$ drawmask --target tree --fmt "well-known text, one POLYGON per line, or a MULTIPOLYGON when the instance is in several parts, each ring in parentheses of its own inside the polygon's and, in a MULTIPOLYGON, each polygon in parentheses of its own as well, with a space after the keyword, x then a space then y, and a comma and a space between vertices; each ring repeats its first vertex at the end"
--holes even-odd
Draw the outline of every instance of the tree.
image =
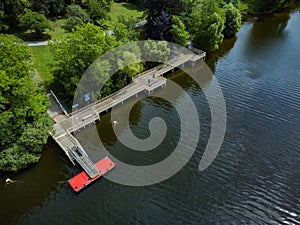
POLYGON ((126 19, 123 15, 118 18, 118 22, 116 22, 112 23, 108 29, 112 29, 116 38, 119 42, 124 43, 131 41, 135 41, 139 39, 139 34, 140 36, 139 30, 135 28, 135 25, 137 21, 135 19, 131 18, 126 19))
POLYGON ((5 22, 10 28, 15 27, 18 25, 18 21, 21 14, 22 15, 24 11, 30 8, 31 4, 29 0, 2 0, 0 4, 2 5, 2 11, 4 12, 5 22))
POLYGON ((146 9, 147 19, 147 23, 145 27, 145 32, 148 38, 155 40, 166 40, 170 41, 171 39, 171 32, 170 34, 171 26, 171 15, 168 11, 172 6, 170 1, 168 0, 145 0, 144 5, 146 9))
POLYGON ((224 29, 224 22, 220 15, 220 10, 218 7, 218 1, 202 1, 198 9, 194 12, 193 17, 194 28, 193 29, 193 43, 195 47, 208 51, 214 51, 219 48, 219 44, 223 41, 224 36, 222 33, 224 29))
POLYGON ((177 44, 184 46, 186 46, 188 41, 189 34, 186 30, 184 23, 182 21, 179 16, 173 16, 172 19, 172 26, 171 31, 172 37, 172 41, 177 44))
POLYGON ((225 27, 223 33, 226 38, 229 38, 235 35, 239 30, 241 26, 241 15, 238 9, 231 3, 230 3, 226 5, 225 6, 224 8, 226 16, 225 27))
POLYGON ((226 5, 227 4, 232 3, 235 8, 239 9, 240 7, 240 0, 225 0, 226 5))
POLYGON ((150 41, 145 42, 144 44, 142 53, 143 59, 145 59, 149 60, 149 62, 147 62, 147 66, 151 68, 156 66, 162 63, 167 62, 170 53, 170 49, 168 43, 164 41, 158 41, 160 42, 148 40, 150 41), (152 59, 155 61, 150 61, 152 59))
POLYGON ((82 20, 82 22, 86 23, 90 21, 90 18, 86 11, 83 9, 82 9, 80 5, 72 4, 73 5, 69 5, 66 10, 67 12, 67 16, 68 18, 72 17, 76 17, 82 20))
MULTIPOLYGON (((132 81, 132 77, 138 74, 142 71, 142 64, 140 61, 140 49, 136 45, 128 46, 121 50, 110 52, 108 50, 112 49, 125 40, 127 35, 125 27, 121 27, 116 35, 107 35, 106 32, 99 27, 89 23, 82 27, 78 27, 62 41, 54 43, 51 46, 55 60, 54 71, 54 87, 51 88, 70 104, 75 96, 79 104, 84 105, 83 96, 86 92, 90 93, 93 100, 106 96, 123 87, 132 81), (115 74, 110 79, 110 73, 113 69, 117 69, 115 74), (104 53, 107 53, 104 60, 97 59, 104 53), (82 77, 83 73, 86 75, 82 77), (78 85, 80 80, 80 85, 78 85)), ((155 49, 163 48, 159 44, 155 49)))
POLYGON ((8 30, 9 26, 7 24, 6 25, 4 20, 5 18, 4 11, 0 10, 0 32, 3 31, 4 31, 8 30))
POLYGON ((67 16, 68 18, 65 25, 65 29, 69 30, 67 31, 71 31, 77 26, 81 26, 88 22, 90 22, 90 18, 86 11, 83 9, 82 9, 80 5, 72 4, 67 7, 67 16))
POLYGON ((36 13, 38 12, 33 12, 30 10, 28 10, 25 14, 20 17, 19 21, 19 25, 22 30, 27 31, 33 31, 35 36, 38 37, 42 37, 46 29, 52 29, 52 27, 49 20, 42 14, 36 13))
POLYGON ((117 40, 119 40, 123 42, 128 42, 129 40, 129 30, 128 30, 126 25, 122 23, 117 22, 117 23, 114 24, 113 31, 115 36, 117 40))
POLYGON ((100 56, 106 51, 116 46, 117 43, 114 36, 106 35, 102 29, 90 23, 88 23, 82 27, 78 27, 67 37, 61 41, 51 45, 54 58, 56 63, 54 66, 54 81, 55 87, 53 87, 54 90, 70 103, 72 101, 76 89, 81 77, 87 68, 100 56))
POLYGON ((108 12, 111 10, 111 7, 114 1, 112 0, 88 0, 88 3, 89 7, 94 4, 95 6, 95 4, 101 7, 108 12))
POLYGON ((64 0, 30 0, 31 2, 31 8, 33 11, 41 13, 48 17, 49 16, 55 16, 62 15, 64 12, 65 14, 65 4, 66 4, 64 0))
POLYGON ((47 97, 39 87, 33 82, 31 65, 29 61, 30 57, 29 50, 27 46, 21 44, 21 40, 0 34, 0 72, 0 137, 0 170, 11 171, 16 171, 38 161, 43 146, 46 142, 53 124, 47 113, 49 102, 47 97))
POLYGON ((90 17, 93 21, 96 21, 102 19, 106 19, 108 18, 108 14, 107 12, 101 5, 97 0, 90 0, 88 8, 88 12, 90 17))
POLYGON ((88 3, 88 12, 90 16, 90 17, 94 22, 97 20, 104 19, 108 19, 108 12, 110 11, 111 7, 111 6, 113 2, 112 0, 89 0, 88 3))
POLYGON ((113 92, 117 91, 124 87, 131 82, 133 77, 141 72, 143 68, 142 63, 139 62, 141 57, 141 54, 139 49, 138 46, 134 45, 132 51, 123 51, 118 54, 118 57, 116 61, 117 65, 120 70, 114 74, 111 78, 112 83, 111 90, 113 92))

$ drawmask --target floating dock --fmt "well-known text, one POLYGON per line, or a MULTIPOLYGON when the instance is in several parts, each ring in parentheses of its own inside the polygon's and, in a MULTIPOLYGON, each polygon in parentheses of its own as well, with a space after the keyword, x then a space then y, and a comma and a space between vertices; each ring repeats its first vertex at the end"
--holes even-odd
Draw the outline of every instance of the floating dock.
POLYGON ((99 175, 93 178, 92 178, 84 171, 83 171, 68 181, 72 189, 76 192, 78 192, 99 178, 107 173, 115 167, 115 163, 110 159, 107 156, 96 163, 94 165, 97 169, 99 171, 99 175))

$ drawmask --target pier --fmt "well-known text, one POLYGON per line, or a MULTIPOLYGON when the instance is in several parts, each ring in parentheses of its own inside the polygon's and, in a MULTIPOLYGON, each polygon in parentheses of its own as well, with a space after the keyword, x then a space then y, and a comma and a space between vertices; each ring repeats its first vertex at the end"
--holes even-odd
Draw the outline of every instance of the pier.
POLYGON ((197 49, 196 54, 189 51, 178 54, 172 59, 167 62, 163 65, 144 72, 133 78, 132 83, 115 93, 71 113, 68 113, 51 90, 48 95, 51 105, 47 112, 55 122, 54 129, 51 133, 51 135, 56 142, 62 149, 75 166, 76 161, 84 170, 91 179, 99 176, 99 172, 79 142, 72 133, 85 128, 93 124, 100 119, 100 114, 106 112, 115 106, 122 104, 127 100, 138 95, 138 94, 143 93, 150 95, 154 91, 159 88, 166 86, 166 80, 163 75, 172 71, 176 68, 182 68, 187 63, 193 65, 199 61, 205 61, 206 53, 197 49))

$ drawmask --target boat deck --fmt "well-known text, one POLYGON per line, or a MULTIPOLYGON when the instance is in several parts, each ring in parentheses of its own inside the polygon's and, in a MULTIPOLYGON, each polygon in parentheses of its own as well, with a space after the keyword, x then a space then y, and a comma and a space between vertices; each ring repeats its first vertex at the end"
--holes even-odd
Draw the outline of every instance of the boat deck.
POLYGON ((90 178, 88 174, 84 171, 83 171, 68 181, 72 189, 76 192, 78 192, 84 188, 91 183, 99 178, 104 175, 115 167, 115 163, 110 159, 107 156, 96 163, 94 165, 98 170, 99 171, 99 175, 93 178, 90 178))

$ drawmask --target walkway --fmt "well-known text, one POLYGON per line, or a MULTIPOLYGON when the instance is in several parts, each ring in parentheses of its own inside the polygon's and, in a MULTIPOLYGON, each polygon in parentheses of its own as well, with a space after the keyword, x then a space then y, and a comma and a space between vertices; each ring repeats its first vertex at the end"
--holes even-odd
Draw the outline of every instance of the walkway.
POLYGON ((67 113, 62 106, 53 92, 48 94, 51 105, 48 112, 52 119, 55 121, 54 130, 51 134, 53 138, 65 152, 72 162, 76 161, 86 172, 92 179, 100 174, 85 152, 83 148, 77 140, 72 134, 74 132, 82 128, 89 126, 99 119, 100 121, 100 114, 107 111, 117 105, 122 104, 127 100, 141 93, 151 94, 155 90, 166 85, 166 80, 163 76, 164 74, 174 70, 177 67, 183 67, 185 63, 189 62, 189 63, 193 64, 200 60, 205 60, 206 53, 201 51, 196 55, 188 51, 185 53, 181 53, 163 65, 149 70, 134 78, 132 83, 128 85, 119 91, 94 103, 80 109, 70 114, 67 113))

